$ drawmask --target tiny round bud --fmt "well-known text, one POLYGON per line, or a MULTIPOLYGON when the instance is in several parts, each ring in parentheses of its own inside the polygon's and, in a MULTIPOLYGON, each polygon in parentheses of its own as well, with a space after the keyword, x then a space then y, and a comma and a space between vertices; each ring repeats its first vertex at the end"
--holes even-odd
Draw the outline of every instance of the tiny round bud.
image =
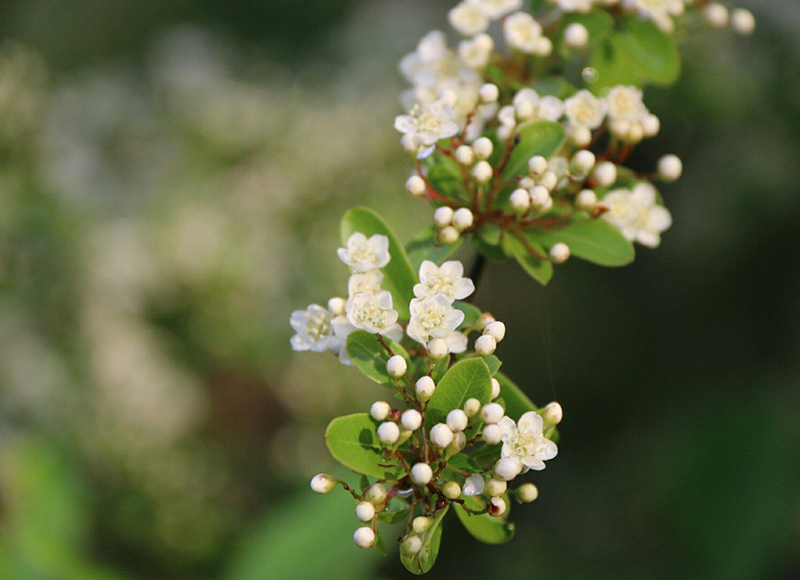
POLYGON ((332 297, 328 302, 328 309, 333 316, 339 316, 345 314, 346 306, 346 302, 343 298, 339 297, 332 297))
POLYGON ((367 501, 363 501, 358 503, 355 509, 356 515, 359 520, 366 522, 372 520, 375 514, 375 509, 373 504, 367 501))
POLYGON ((422 416, 417 410, 413 409, 409 409, 404 411, 401 417, 401 424, 405 429, 410 431, 414 431, 420 428, 422 421, 422 416))
POLYGON ((564 31, 564 42, 569 46, 573 48, 583 48, 588 44, 589 38, 589 31, 585 26, 579 23, 575 23, 568 25, 564 31))
POLYGON ((459 498, 461 495, 461 486, 456 482, 451 481, 445 484, 442 489, 443 493, 447 499, 453 500, 459 498))
POLYGON ((617 120, 611 121, 610 127, 611 133, 622 138, 628 134, 631 125, 629 121, 623 120, 617 120))
POLYGON ((511 138, 514 133, 515 129, 515 125, 501 125, 497 130, 497 137, 502 141, 506 141, 511 138))
POLYGON ((534 51, 535 55, 543 57, 551 54, 553 49, 553 43, 547 36, 542 36, 537 39, 534 51))
POLYGON ((502 496, 506 492, 507 488, 507 482, 501 479, 491 478, 486 483, 485 489, 485 493, 490 497, 495 497, 502 496))
POLYGON ((491 497, 488 503, 489 514, 496 517, 501 516, 506 512, 507 507, 505 502, 502 497, 491 497))
POLYGON ((592 140, 592 135, 591 130, 584 126, 578 125, 574 125, 569 128, 568 135, 569 138, 572 143, 579 147, 586 147, 590 145, 592 140))
POLYGON ((412 556, 416 554, 421 551, 422 545, 422 541, 417 535, 413 535, 407 537, 402 543, 400 547, 402 553, 407 556, 412 556))
POLYGON ((526 483, 519 487, 517 491, 517 497, 520 502, 527 503, 531 503, 537 499, 539 494, 538 489, 534 484, 530 483, 526 483))
POLYGON ((387 493, 385 486, 381 483, 375 483, 368 489, 367 493, 367 497, 369 501, 376 505, 383 503, 386 499, 387 493))
POLYGON ((557 174, 551 171, 547 171, 540 179, 540 185, 550 191, 554 190, 557 187, 559 179, 557 174))
POLYGON ((540 211, 547 207, 552 200, 550 192, 547 187, 540 185, 530 189, 530 195, 532 206, 540 211))
POLYGON ((490 424, 483 427, 482 438, 487 444, 492 445, 499 443, 502 439, 502 429, 496 424, 490 424))
POLYGON ((475 342, 475 351, 479 356, 484 357, 491 355, 495 352, 497 345, 496 339, 490 335, 481 335, 475 342))
POLYGON ((502 406, 497 403, 488 403, 481 409, 481 418, 485 423, 492 424, 498 423, 504 416, 505 412, 502 406))
POLYGON ((588 172, 592 170, 596 162, 596 157, 590 150, 581 150, 576 152, 571 161, 571 167, 577 172, 583 174, 588 174, 588 172))
POLYGON ((482 86, 479 91, 479 95, 480 99, 483 104, 491 104, 497 101, 499 97, 499 89, 496 85, 491 83, 487 83, 482 86))
POLYGON ((459 231, 455 227, 451 226, 447 226, 440 231, 440 238, 441 242, 447 245, 453 244, 457 241, 460 236, 459 231))
POLYGON ((542 156, 534 156, 529 159, 528 164, 528 169, 530 174, 536 176, 540 176, 544 174, 548 167, 548 163, 546 159, 542 156))
POLYGON ((493 152, 493 143, 489 138, 485 137, 481 137, 475 141, 472 145, 473 150, 478 159, 484 160, 489 158, 493 152))
POLYGON ((545 423, 551 426, 559 424, 563 418, 563 410, 561 406, 558 402, 551 402, 545 407, 544 412, 543 418, 545 423))
POLYGON ((415 156, 419 153, 420 145, 418 141, 414 135, 409 133, 404 135, 401 140, 401 144, 405 151, 410 155, 415 156))
POLYGON ((407 371, 407 361, 400 355, 395 355, 390 357, 386 364, 386 369, 390 376, 396 379, 405 375, 407 371))
POLYGON ((550 250, 550 256, 552 261, 557 264, 561 264, 565 262, 569 259, 570 255, 570 250, 568 245, 562 242, 554 244, 550 250))
POLYGON ((475 180, 479 183, 483 184, 488 183, 491 179, 493 175, 493 170, 491 166, 486 160, 480 161, 473 167, 472 171, 472 175, 475 180))
POLYGON ((318 474, 313 477, 310 483, 310 486, 313 491, 319 494, 327 494, 335 488, 338 482, 337 479, 327 474, 318 474))
POLYGON ((509 458, 501 458, 496 464, 494 470, 495 474, 500 478, 506 481, 511 481, 521 472, 521 465, 517 460, 509 458))
POLYGON ((448 413, 446 420, 446 424, 452 431, 457 432, 465 430, 468 425, 468 418, 466 413, 460 409, 454 409, 448 413))
POLYGON ((438 228, 444 228, 448 226, 452 223, 454 213, 453 209, 448 206, 443 206, 436 209, 434 213, 434 222, 438 228))
POLYGON ((632 123, 630 128, 625 138, 629 141, 633 143, 637 143, 641 141, 644 137, 644 126, 640 123, 632 123))
POLYGON ((433 474, 431 467, 425 463, 417 463, 411 468, 410 477, 413 482, 419 485, 427 485, 431 481, 433 474))
POLYGON ((386 402, 382 401, 378 401, 373 403, 370 409, 370 416, 377 421, 385 421, 391 411, 391 406, 386 402))
POLYGON ((440 423, 431 428, 430 435, 431 442, 436 446, 440 448, 445 448, 451 444, 453 440, 453 432, 445 423, 440 423))
POLYGON ((723 5, 717 2, 712 2, 706 6, 704 11, 706 19, 710 26, 714 28, 723 28, 727 26, 729 19, 729 14, 727 8, 723 5))
POLYGON ((617 167, 613 162, 607 161, 603 161, 596 166, 593 173, 593 176, 600 187, 610 187, 616 182, 617 176, 617 167))
POLYGON ((498 343, 504 339, 506 331, 506 327, 504 323, 499 321, 493 321, 486 326, 483 332, 484 334, 489 335, 495 338, 498 343))
POLYGON ((467 208, 460 208, 454 212, 453 221, 454 226, 460 233, 472 226, 474 221, 474 216, 471 210, 467 208))
POLYGON ((670 154, 662 157, 658 163, 658 174, 661 179, 667 182, 671 182, 675 181, 681 177, 683 169, 682 161, 675 155, 670 154))
POLYGON ((375 539, 375 534, 373 530, 369 527, 365 526, 357 529, 353 537, 355 542, 357 546, 364 549, 369 548, 374 545, 375 539))
POLYGON ((653 114, 648 114, 642 122, 642 127, 645 137, 651 138, 656 136, 660 132, 661 124, 660 120, 657 116, 653 114))
POLYGON ((755 29, 756 23, 755 19, 752 13, 748 10, 739 8, 733 11, 731 15, 731 25, 734 31, 742 35, 749 35, 753 33, 755 29))
POLYGON ((377 433, 379 440, 385 445, 391 445, 398 441, 400 432, 398 425, 392 421, 387 421, 378 426, 377 433))
POLYGON ((435 384, 433 380, 430 376, 424 376, 416 381, 415 388, 418 401, 424 402, 430 399, 435 390, 435 384))
POLYGON ((492 377, 491 380, 492 389, 491 398, 493 400, 500 396, 501 388, 499 381, 496 378, 492 377))
POLYGON ((464 404, 463 409, 468 417, 472 417, 478 414, 481 408, 481 404, 479 400, 475 398, 469 398, 464 404))
POLYGON ((475 156, 473 151, 471 147, 467 145, 461 145, 456 149, 455 154, 456 161, 462 165, 469 166, 473 164, 475 156))
POLYGON ((405 185, 407 192, 416 197, 422 196, 426 190, 426 186, 425 182, 421 176, 414 175, 409 177, 405 185))
POLYGON ((440 92, 439 97, 440 101, 444 104, 449 107, 453 107, 456 105, 458 98, 456 93, 451 89, 445 89, 440 92))
POLYGON ((530 193, 525 189, 519 188, 512 193, 509 199, 510 204, 516 213, 520 214, 524 214, 530 209, 531 201, 530 193))
POLYGON ((516 118, 520 121, 524 121, 529 119, 533 117, 535 113, 535 104, 528 100, 521 100, 514 105, 516 118))
POLYGON ((494 316, 490 313, 487 312, 482 314, 477 323, 478 329, 482 331, 489 323, 495 320, 494 316))
POLYGON ((447 451, 453 454, 460 452, 466 445, 466 437, 463 431, 454 432, 453 441, 447 448, 447 451))
POLYGON ((413 531, 417 534, 424 534, 430 527, 432 523, 432 519, 428 517, 422 516, 418 516, 413 519, 412 523, 412 527, 413 531))
POLYGON ((428 342, 427 349, 429 356, 435 360, 439 360, 443 358, 449 354, 449 348, 445 339, 439 338, 435 338, 428 342))
POLYGON ((597 197, 596 193, 592 190, 586 189, 579 193, 576 199, 577 204, 581 209, 589 210, 593 208, 597 202, 597 197))

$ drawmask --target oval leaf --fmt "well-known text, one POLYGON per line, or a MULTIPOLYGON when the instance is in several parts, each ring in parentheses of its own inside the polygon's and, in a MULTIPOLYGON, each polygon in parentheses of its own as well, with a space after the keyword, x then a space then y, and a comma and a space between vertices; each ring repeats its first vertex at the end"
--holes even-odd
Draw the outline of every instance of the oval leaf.
POLYGON ((530 158, 537 155, 549 158, 555 154, 561 147, 565 139, 565 130, 561 124, 547 121, 540 121, 521 127, 519 138, 519 143, 515 146, 503 171, 501 178, 504 181, 511 179, 527 171, 527 165, 530 158))
POLYGON ((466 400, 470 398, 477 398, 483 404, 490 402, 491 392, 491 378, 488 367, 481 359, 473 358, 458 362, 451 367, 437 385, 433 395, 428 403, 425 420, 428 429, 437 424, 445 421, 447 415, 451 410, 461 408, 466 400))
MULTIPOLYGON (((492 516, 488 514, 471 515, 458 504, 454 504, 456 513, 467 531, 474 537, 482 542, 490 544, 502 544, 508 542, 514 537, 515 527, 513 523, 508 522, 506 518, 500 518, 492 516)), ((480 509, 483 507, 475 497, 466 498, 466 505, 473 509, 480 509)))
POLYGON ((569 25, 576 23, 581 24, 586 27, 589 33, 589 41, 588 46, 592 47, 604 40, 613 30, 615 22, 613 17, 605 10, 601 9, 597 9, 588 13, 573 13, 565 14, 561 20, 561 24, 554 37, 556 51, 568 54, 570 50, 564 41, 564 32, 569 25))
POLYGON ((597 71, 597 77, 588 87, 594 94, 599 95, 606 89, 618 85, 630 85, 641 86, 642 80, 626 53, 626 49, 622 46, 619 35, 614 35, 598 46, 593 50, 589 62, 589 66, 597 71))
POLYGON ((635 259, 635 252, 633 244, 627 240, 617 228, 602 219, 588 219, 574 222, 570 225, 562 229, 545 231, 539 230, 530 230, 530 237, 535 239, 548 248, 559 242, 565 243, 569 246, 571 254, 577 257, 602 266, 617 267, 630 264, 635 259))
POLYGON ((429 226, 419 231, 410 239, 405 248, 414 271, 418 271, 423 261, 426 260, 432 261, 438 265, 448 258, 460 248, 464 241, 464 237, 459 237, 455 243, 449 244, 438 245, 436 241, 437 228, 434 226, 429 226))
POLYGON ((642 20, 629 14, 623 20, 626 31, 619 35, 619 46, 625 53, 632 63, 637 72, 654 83, 662 85, 669 85, 673 83, 679 78, 681 69, 681 58, 673 35, 664 32, 650 20, 642 20))
POLYGON ((382 479, 393 481, 400 477, 400 468, 395 465, 388 468, 379 466, 381 464, 392 464, 384 459, 383 447, 378 438, 376 430, 376 424, 367 413, 359 413, 335 418, 328 426, 325 433, 326 444, 333 458, 346 467, 358 473, 382 479))
MULTIPOLYGON (((394 385, 394 381, 387 372, 386 366, 389 356, 385 348, 379 343, 377 336, 363 330, 357 330, 348 335, 345 347, 354 366, 372 380, 382 385, 390 387, 394 385)), ((410 357, 403 347, 387 338, 383 338, 394 354, 398 354, 404 357, 410 366, 410 357)))
MULTIPOLYGON (((514 256, 517 261, 528 274, 543 285, 547 285, 553 274, 553 267, 551 262, 547 259, 542 259, 532 254, 526 246, 516 236, 511 233, 507 233, 504 237, 504 245, 509 253, 514 256)), ((539 242, 531 238, 528 232, 523 232, 527 242, 531 246, 542 256, 547 256, 546 252, 539 242)))
POLYGON ((416 575, 421 575, 430 571, 435 563, 440 547, 442 532, 442 521, 450 506, 445 506, 436 513, 430 526, 426 532, 422 535, 422 548, 418 553, 412 556, 408 556, 401 553, 401 560, 407 570, 416 575))

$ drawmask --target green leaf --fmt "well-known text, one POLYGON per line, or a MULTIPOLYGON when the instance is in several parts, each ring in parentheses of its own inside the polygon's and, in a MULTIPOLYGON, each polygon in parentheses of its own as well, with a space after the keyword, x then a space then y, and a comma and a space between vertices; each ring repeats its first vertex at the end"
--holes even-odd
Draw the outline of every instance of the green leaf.
POLYGON ((472 457, 482 468, 485 468, 494 465, 500 457, 502 448, 502 444, 497 444, 493 445, 484 445, 473 452, 472 457))
POLYGON ((602 9, 597 9, 585 14, 577 13, 572 13, 564 15, 561 21, 559 28, 554 37, 555 48, 557 52, 568 53, 572 50, 565 45, 563 37, 565 29, 571 24, 578 23, 586 27, 589 33, 589 42, 588 46, 592 47, 603 41, 613 31, 615 22, 614 18, 606 11, 602 9))
POLYGON ((527 171, 527 165, 530 158, 539 155, 549 159, 560 149, 565 139, 565 130, 561 124, 547 121, 540 121, 523 126, 520 132, 520 141, 513 149, 501 176, 502 181, 511 179, 527 171))
POLYGON ((426 160, 426 178, 434 189, 439 193, 452 200, 457 202, 461 205, 466 205, 468 201, 466 197, 465 185, 461 168, 455 160, 437 151, 426 160))
POLYGON ((528 232, 523 232, 527 242, 545 259, 541 259, 531 253, 525 245, 513 234, 504 235, 504 245, 509 253, 512 254, 517 261, 528 274, 543 285, 547 285, 553 274, 553 267, 551 262, 546 258, 547 253, 538 241, 532 239, 528 232))
POLYGON ((452 305, 457 309, 464 312, 465 316, 464 320, 460 326, 463 329, 473 326, 481 316, 482 312, 479 308, 470 303, 461 301, 457 301, 452 305))
POLYGON ((590 82, 588 87, 594 94, 598 95, 606 89, 618 85, 629 85, 642 86, 642 80, 626 53, 626 48, 622 46, 619 35, 614 35, 593 50, 589 62, 589 67, 595 69, 597 73, 597 77, 594 81, 590 82))
POLYGON ((654 23, 650 20, 643 20, 631 15, 623 17, 624 32, 619 35, 619 48, 624 51, 638 73, 648 80, 660 85, 669 85, 673 83, 679 78, 681 70, 681 58, 673 35, 663 31, 654 23))
POLYGON ((541 96, 554 96, 563 100, 573 96, 579 89, 560 75, 553 75, 538 79, 532 83, 532 87, 541 96))
POLYGON ((421 538, 422 540, 422 548, 417 554, 410 556, 401 553, 401 560, 406 569, 416 575, 421 575, 426 573, 431 570, 437 558, 440 546, 442 533, 442 521, 449 508, 449 505, 436 512, 431 525, 421 538))
MULTIPOLYGON (((471 515, 458 504, 454 504, 456 513, 467 531, 475 538, 485 543, 492 544, 502 544, 508 542, 514 537, 515 529, 514 524, 507 521, 507 517, 497 517, 487 514, 471 515)), ((483 509, 484 505, 475 497, 467 497, 465 503, 470 509, 483 509)))
MULTIPOLYGON (((479 236, 469 236, 474 249, 485 257, 494 261, 506 261, 509 257, 505 252, 502 245, 490 245, 479 236)), ((507 237, 504 234, 503 237, 507 237)))
POLYGON ((602 266, 617 267, 630 264, 635 259, 635 252, 633 244, 627 240, 617 228, 602 219, 587 219, 574 222, 570 225, 562 229, 546 231, 529 229, 529 236, 548 248, 559 242, 566 243, 569 247, 572 255, 602 266))
POLYGON ((447 466, 453 468, 468 471, 472 473, 481 471, 481 466, 477 464, 474 459, 464 453, 459 453, 450 458, 447 463, 447 466))
MULTIPOLYGON (((354 366, 372 380, 385 386, 392 387, 395 383, 386 370, 386 366, 389 356, 385 349, 379 342, 377 336, 363 330, 356 330, 347 337, 345 348, 354 366)), ((402 346, 384 337, 385 341, 393 353, 401 355, 410 365, 410 359, 408 354, 402 346)))
POLYGON ((406 249, 410 261, 415 272, 418 272, 421 265, 424 260, 429 260, 439 265, 457 251, 462 245, 464 241, 464 237, 459 237, 455 243, 449 244, 438 245, 436 240, 437 228, 432 225, 422 229, 413 236, 406 245, 406 249))
POLYGON ((501 242, 502 232, 501 228, 495 224, 491 223, 485 223, 477 232, 481 239, 486 243, 490 245, 495 246, 501 242))
POLYGON ((502 364, 502 362, 494 355, 490 355, 483 358, 484 363, 486 364, 490 372, 490 376, 494 376, 498 371, 502 364))
POLYGON ((536 406, 521 389, 502 372, 498 372, 495 376, 499 383, 501 388, 500 396, 504 399, 506 411, 506 414, 516 422, 524 413, 539 410, 536 406))
POLYGON ((379 515, 379 520, 384 523, 391 524, 396 524, 406 520, 410 510, 410 504, 406 501, 394 495, 389 501, 383 511, 379 515))
POLYGON ((333 458, 346 467, 358 473, 375 477, 380 479, 395 480, 399 478, 401 472, 399 467, 395 466, 388 468, 378 465, 393 463, 384 459, 383 446, 378 439, 375 422, 365 413, 359 413, 335 418, 328 426, 325 433, 325 440, 328 448, 333 458))
POLYGON ((451 367, 437 385, 433 395, 428 403, 425 420, 428 430, 438 423, 444 422, 448 413, 454 409, 461 408, 466 400, 470 398, 477 398, 482 405, 489 402, 491 395, 491 379, 488 368, 481 359, 473 358, 458 362, 451 367))
POLYGON ((448 370, 450 362, 450 355, 447 355, 442 359, 436 362, 430 374, 431 378, 437 383, 441 380, 448 370))
POLYGON ((409 316, 409 301, 414 298, 413 287, 417 282, 417 276, 403 248, 394 232, 380 216, 368 208, 359 207, 349 210, 342 219, 341 226, 341 235, 343 245, 353 233, 359 232, 369 237, 376 234, 387 236, 389 243, 389 252, 392 259, 383 270, 385 275, 384 287, 392 293, 394 309, 399 313, 400 319, 407 320, 409 316))

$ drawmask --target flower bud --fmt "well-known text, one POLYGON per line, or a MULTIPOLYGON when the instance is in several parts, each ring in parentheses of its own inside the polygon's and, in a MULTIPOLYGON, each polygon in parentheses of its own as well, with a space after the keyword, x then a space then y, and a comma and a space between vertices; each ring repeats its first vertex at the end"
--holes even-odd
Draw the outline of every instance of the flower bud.
POLYGON ((497 138, 502 141, 506 141, 510 139, 513 135, 515 131, 515 125, 501 125, 497 130, 497 138))
POLYGON ((585 26, 579 23, 575 23, 568 25, 564 31, 564 41, 567 46, 574 48, 582 48, 588 45, 589 38, 589 31, 585 26))
POLYGON ((544 422, 549 426, 557 425, 563 420, 563 410, 560 404, 554 401, 545 406, 543 416, 544 422))
POLYGON ((370 409, 370 416, 377 421, 385 421, 391 411, 391 407, 387 402, 381 401, 377 401, 373 403, 370 409))
POLYGON ((453 432, 445 423, 438 423, 430 431, 430 438, 432 443, 439 448, 445 448, 453 442, 453 432))
POLYGON ((516 492, 518 500, 523 503, 530 503, 534 501, 538 498, 538 488, 534 484, 530 483, 526 483, 519 487, 516 492))
POLYGON ((401 140, 401 144, 405 151, 409 154, 416 157, 419 152, 420 146, 419 142, 413 134, 409 133, 405 134, 401 140))
POLYGON ((484 427, 482 433, 482 437, 485 442, 490 445, 498 444, 502 439, 502 429, 496 424, 489 424, 484 427))
POLYGON ((318 474, 311 479, 310 486, 313 491, 319 494, 327 494, 335 488, 338 482, 336 478, 327 474, 318 474))
POLYGON ((460 409, 454 409, 448 413, 446 420, 446 424, 452 431, 457 432, 464 431, 468 425, 468 418, 465 412, 460 409))
POLYGON ((395 355, 390 357, 386 364, 387 371, 390 376, 396 379, 400 378, 406 374, 407 370, 407 361, 400 355, 395 355))
POLYGON ((472 417, 478 414, 481 408, 481 404, 479 400, 475 398, 469 398, 464 404, 463 408, 465 413, 468 417, 472 417))
POLYGON ((445 339, 439 338, 435 338, 427 343, 427 349, 429 356, 435 360, 440 360, 449 354, 449 348, 445 339))
POLYGON ((436 209, 434 213, 434 222, 437 227, 442 228, 449 226, 452 222, 454 210, 448 206, 443 206, 436 209))
POLYGON ((754 32, 756 24, 755 18, 751 12, 745 9, 735 9, 731 15, 731 25, 734 31, 739 34, 747 36, 754 32))
POLYGON ((485 492, 487 496, 493 497, 502 496, 506 492, 507 488, 507 482, 501 479, 491 478, 486 483, 485 492))
POLYGON ((535 113, 535 104, 528 100, 521 100, 514 105, 516 119, 520 121, 525 121, 533 117, 535 113))
POLYGON ((401 423, 404 428, 410 431, 414 431, 420 428, 422 421, 422 417, 420 413, 415 409, 409 409, 404 411, 401 417, 401 423))
POLYGON ((484 490, 485 484, 483 477, 479 474, 474 474, 466 478, 462 491, 465 496, 471 497, 482 494, 484 490))
POLYGON ((367 497, 370 502, 376 505, 378 505, 382 503, 386 500, 387 494, 384 484, 380 483, 375 483, 368 489, 367 493, 367 497))
POLYGON ((511 481, 521 472, 521 465, 517 460, 509 458, 501 458, 496 464, 494 470, 495 474, 500 478, 506 481, 511 481))
POLYGON ((712 2, 706 6, 704 11, 706 20, 712 28, 723 28, 727 26, 729 19, 729 14, 727 8, 723 5, 717 2, 712 2))
POLYGON ((465 166, 469 166, 473 164, 475 155, 471 147, 467 145, 461 145, 456 149, 455 154, 456 161, 460 164, 465 166))
POLYGON ((529 159, 528 164, 528 169, 530 174, 536 176, 540 176, 544 174, 548 167, 548 163, 546 159, 542 156, 534 156, 529 159))
POLYGON ((482 421, 488 424, 494 424, 499 422, 504 416, 505 412, 502 406, 497 403, 487 403, 481 410, 481 417, 482 421))
POLYGON ((493 170, 490 164, 486 161, 480 161, 472 168, 472 175, 475 180, 480 184, 484 184, 489 182, 493 176, 493 170))
POLYGON ((369 527, 365 526, 357 529, 353 537, 355 542, 357 546, 364 549, 368 548, 374 545, 375 541, 375 534, 373 530, 369 527))
POLYGON ((415 387, 417 398, 420 402, 424 402, 430 399, 435 390, 435 384, 432 378, 428 376, 423 376, 416 382, 415 387))
POLYGON ((540 36, 536 41, 536 45, 534 49, 534 53, 538 56, 543 57, 548 56, 552 53, 553 47, 553 43, 549 38, 545 36, 540 36))
POLYGON ((367 522, 372 520, 375 514, 375 508, 373 504, 367 501, 363 501, 358 503, 355 509, 356 515, 358 519, 364 522, 367 522))
POLYGON ((531 199, 528 190, 522 188, 518 188, 510 195, 509 201, 512 208, 515 212, 521 215, 526 213, 530 209, 531 203, 531 199))
POLYGON ((492 155, 493 151, 493 143, 489 138, 485 137, 479 137, 472 145, 473 150, 477 158, 481 160, 486 160, 492 155))
POLYGON ((486 312, 479 317, 477 324, 478 329, 481 331, 491 322, 495 320, 494 316, 490 313, 486 312))
POLYGON ((496 378, 492 377, 491 380, 492 391, 491 394, 491 400, 493 400, 500 396, 501 388, 499 381, 496 378))
POLYGON ((454 212, 453 219, 453 224, 456 229, 461 232, 471 227, 474 221, 474 216, 471 210, 467 208, 460 208, 454 212))
POLYGON ((496 349, 497 344, 495 338, 489 335, 481 335, 475 342, 475 352, 480 356, 484 357, 493 354, 496 349))
POLYGON ((451 226, 447 226, 440 231, 440 238, 441 242, 447 245, 453 244, 457 241, 460 236, 459 231, 455 227, 451 226))
POLYGON ((407 192, 416 197, 422 196, 426 190, 426 186, 425 182, 419 175, 414 175, 409 177, 405 185, 407 192))
POLYGON ((377 434, 380 441, 385 445, 393 445, 399 438, 400 432, 397 424, 390 421, 388 421, 381 424, 377 429, 377 434))
MULTIPOLYGON (((557 174, 551 171, 547 171, 542 176, 540 180, 540 185, 545 188, 548 192, 554 190, 558 185, 559 179, 557 174)), ((532 191, 532 200, 533 198, 533 189, 532 191)), ((534 199, 534 204, 536 203, 534 199)))
POLYGON ((486 326, 483 332, 485 335, 489 335, 495 338, 496 342, 500 342, 504 339, 506 331, 506 327, 504 323, 499 321, 493 321, 486 326))
POLYGON ((648 114, 642 122, 642 126, 645 137, 651 138, 656 136, 660 132, 661 124, 660 120, 657 116, 653 114, 648 114))
POLYGON ((503 515, 506 511, 507 507, 505 502, 502 497, 491 497, 488 503, 488 510, 490 515, 498 517, 503 515))
POLYGON ((597 185, 601 187, 610 187, 616 182, 617 176, 617 167, 613 162, 607 161, 603 161, 596 166, 593 173, 593 176, 597 182, 597 185))
POLYGON ((539 185, 531 189, 530 192, 531 205, 538 210, 542 210, 549 205, 552 201, 549 189, 547 187, 539 185))
POLYGON ((495 84, 487 83, 482 86, 479 90, 479 98, 483 104, 491 104, 497 101, 499 97, 499 89, 495 84))
POLYGON ((574 125, 570 127, 569 126, 568 135, 569 140, 575 145, 579 147, 586 147, 590 145, 592 140, 592 135, 591 130, 584 126, 578 125, 574 125))
POLYGON ((571 168, 577 173, 585 175, 591 171, 596 162, 596 156, 590 151, 585 149, 576 152, 571 161, 571 168))
POLYGON ((593 190, 587 189, 579 193, 576 199, 577 205, 582 209, 586 210, 590 210, 594 207, 597 202, 597 195, 593 190))
POLYGON ((659 176, 663 181, 670 182, 675 181, 681 177, 683 169, 682 161, 675 155, 670 154, 662 157, 658 163, 658 172, 659 176))
POLYGON ((448 456, 454 455, 458 453, 463 450, 466 445, 466 437, 463 431, 454 432, 452 443, 447 447, 447 452, 448 456))
POLYGON ((425 463, 417 463, 411 468, 410 477, 413 482, 419 485, 427 485, 431 481, 433 474, 431 467, 425 463))
POLYGON ((421 551, 422 545, 422 540, 417 536, 413 535, 408 537, 401 543, 400 549, 403 554, 407 556, 412 556, 416 554, 421 551))
POLYGON ((446 498, 451 500, 458 499, 461 495, 461 486, 456 482, 452 481, 447 483, 443 487, 442 492, 446 498))
POLYGON ((644 137, 644 127, 642 123, 632 123, 629 130, 625 137, 629 142, 633 143, 637 143, 641 141, 644 137))
POLYGON ((554 263, 559 264, 566 262, 570 256, 570 250, 566 243, 559 242, 554 245, 550 250, 550 255, 551 259, 554 263))
POLYGON ((413 519, 412 523, 412 527, 413 531, 417 534, 424 534, 430 527, 432 523, 432 519, 428 517, 422 516, 418 516, 413 519))

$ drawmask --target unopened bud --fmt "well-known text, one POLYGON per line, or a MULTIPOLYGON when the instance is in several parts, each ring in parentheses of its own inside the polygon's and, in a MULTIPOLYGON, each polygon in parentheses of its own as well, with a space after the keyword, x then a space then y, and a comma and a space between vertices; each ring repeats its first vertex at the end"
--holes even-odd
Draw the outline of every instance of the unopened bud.
POLYGON ((338 482, 337 479, 327 474, 318 474, 311 479, 310 486, 313 491, 320 494, 327 494, 335 488, 338 482))

